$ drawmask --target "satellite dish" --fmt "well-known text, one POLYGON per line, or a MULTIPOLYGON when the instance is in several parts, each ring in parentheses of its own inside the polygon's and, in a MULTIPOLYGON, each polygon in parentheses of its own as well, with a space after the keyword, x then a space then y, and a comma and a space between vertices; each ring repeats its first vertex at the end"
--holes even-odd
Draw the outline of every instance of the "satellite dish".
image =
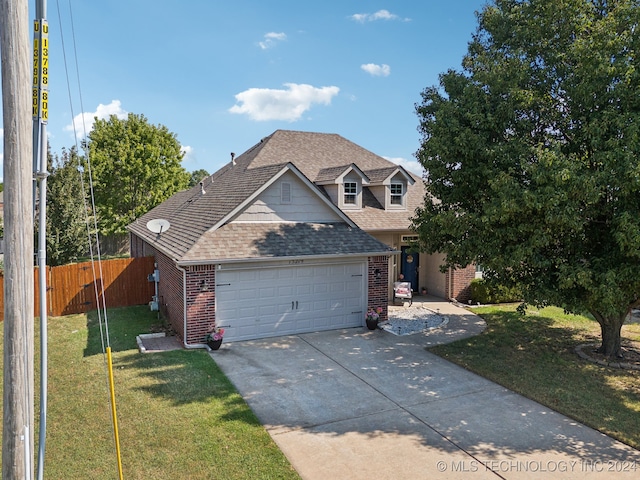
POLYGON ((154 219, 149 221, 148 221, 146 225, 149 230, 154 233, 160 234, 165 231, 169 230, 170 224, 168 220, 162 219, 154 219))

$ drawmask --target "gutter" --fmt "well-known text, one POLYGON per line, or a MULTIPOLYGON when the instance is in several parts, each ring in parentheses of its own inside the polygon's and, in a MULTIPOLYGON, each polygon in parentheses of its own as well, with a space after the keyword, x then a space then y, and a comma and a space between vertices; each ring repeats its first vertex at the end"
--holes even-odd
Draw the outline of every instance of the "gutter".
POLYGON ((228 258, 200 260, 187 260, 177 261, 176 264, 179 268, 183 266, 219 264, 251 263, 262 262, 288 261, 299 260, 318 260, 334 258, 361 258, 373 256, 390 256, 402 253, 397 250, 385 250, 387 251, 365 252, 354 254, 334 254, 316 255, 269 257, 249 257, 233 259, 228 258))

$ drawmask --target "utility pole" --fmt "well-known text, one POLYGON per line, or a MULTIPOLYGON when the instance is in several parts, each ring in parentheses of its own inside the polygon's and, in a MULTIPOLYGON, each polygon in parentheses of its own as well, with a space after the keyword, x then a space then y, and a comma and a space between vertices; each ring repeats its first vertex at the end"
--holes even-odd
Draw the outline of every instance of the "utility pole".
POLYGON ((5 220, 4 321, 4 365, 2 479, 32 479, 34 471, 32 459, 34 446, 34 316, 33 237, 32 162, 32 68, 28 0, 0 0, 0 38, 2 73, 3 122, 4 134, 4 216, 5 220))

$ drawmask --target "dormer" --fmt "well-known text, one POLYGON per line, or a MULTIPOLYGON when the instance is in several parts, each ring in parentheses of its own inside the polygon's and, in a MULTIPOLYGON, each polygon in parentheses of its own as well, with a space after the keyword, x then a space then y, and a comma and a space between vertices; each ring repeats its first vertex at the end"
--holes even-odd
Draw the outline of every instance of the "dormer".
POLYGON ((392 166, 386 168, 366 171, 365 173, 370 180, 369 189, 385 210, 406 210, 407 206, 407 197, 408 187, 416 183, 413 178, 402 166, 392 166))
POLYGON ((366 174, 354 164, 323 169, 318 172, 318 176, 315 180, 316 185, 323 186, 333 203, 343 210, 356 210, 362 208, 363 187, 369 185, 370 181, 366 174))

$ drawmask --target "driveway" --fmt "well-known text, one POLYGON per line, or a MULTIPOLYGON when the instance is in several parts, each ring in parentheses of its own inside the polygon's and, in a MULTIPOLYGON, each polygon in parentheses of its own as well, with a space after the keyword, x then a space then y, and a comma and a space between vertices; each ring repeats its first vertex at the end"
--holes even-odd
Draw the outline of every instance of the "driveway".
POLYGON ((336 479, 519 478, 637 478, 640 474, 640 452, 425 351, 425 347, 479 333, 484 327, 483 321, 473 314, 444 302, 429 305, 448 317, 448 323, 439 329, 407 336, 396 336, 384 331, 358 328, 225 344, 211 356, 236 387, 303 479, 336 479))

